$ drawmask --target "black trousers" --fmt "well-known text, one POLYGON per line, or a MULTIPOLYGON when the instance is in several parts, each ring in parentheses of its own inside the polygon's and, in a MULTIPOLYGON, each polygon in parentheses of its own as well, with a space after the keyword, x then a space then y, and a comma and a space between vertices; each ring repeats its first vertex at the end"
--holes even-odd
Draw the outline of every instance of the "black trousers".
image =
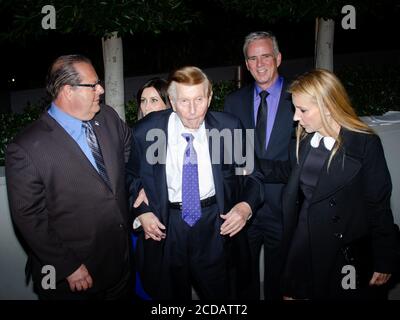
POLYGON ((224 237, 220 235, 219 225, 217 219, 220 219, 217 205, 214 204, 210 206, 202 209, 202 215, 199 221, 192 227, 186 224, 181 216, 181 210, 170 208, 170 214, 165 246, 164 256, 167 262, 163 272, 161 283, 164 296, 174 300, 191 300, 191 287, 193 286, 198 294, 200 299, 227 299, 230 295, 229 280, 226 255, 224 248, 224 237))
POLYGON ((243 289, 240 298, 251 300, 260 300, 260 255, 262 244, 264 247, 264 272, 264 296, 265 300, 282 300, 281 284, 282 264, 283 259, 281 251, 282 229, 282 218, 280 213, 272 214, 264 206, 255 213, 258 215, 254 221, 251 221, 247 229, 247 234, 251 255, 251 280, 247 287, 243 289))

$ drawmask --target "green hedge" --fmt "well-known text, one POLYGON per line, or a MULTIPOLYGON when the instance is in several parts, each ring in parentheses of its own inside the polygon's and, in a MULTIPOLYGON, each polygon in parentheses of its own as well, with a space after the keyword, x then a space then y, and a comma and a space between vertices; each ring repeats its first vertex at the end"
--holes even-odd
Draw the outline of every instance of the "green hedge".
POLYGON ((362 65, 358 66, 345 67, 337 71, 338 76, 342 81, 348 92, 354 108, 359 116, 372 115, 381 115, 390 110, 400 110, 400 64, 383 67, 374 67, 362 65))
MULTIPOLYGON (((354 66, 342 69, 337 72, 339 77, 343 82, 351 98, 353 104, 359 116, 368 115, 380 115, 390 110, 400 110, 400 65, 383 68, 374 68, 367 66, 354 66)), ((8 113, 0 114, 0 166, 4 165, 5 147, 19 131, 28 124, 38 118, 50 103, 44 100, 35 105, 29 105, 22 114, 8 113)), ((234 81, 224 81, 213 84, 213 97, 211 109, 219 111, 223 110, 223 103, 226 95, 235 90, 234 81)), ((136 100, 131 100, 125 105, 126 113, 126 121, 130 127, 137 121, 137 105, 136 100)))
POLYGON ((6 146, 14 137, 19 131, 30 123, 39 118, 40 114, 44 111, 48 103, 44 101, 35 105, 29 105, 25 108, 24 113, 19 114, 15 113, 0 113, 0 166, 4 166, 5 152, 6 146))

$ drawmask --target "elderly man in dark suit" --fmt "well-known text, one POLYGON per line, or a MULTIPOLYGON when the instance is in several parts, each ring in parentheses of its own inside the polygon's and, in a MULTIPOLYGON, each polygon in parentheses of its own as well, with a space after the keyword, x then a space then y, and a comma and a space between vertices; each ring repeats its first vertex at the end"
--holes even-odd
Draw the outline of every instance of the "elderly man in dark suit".
MULTIPOLYGON (((255 152, 258 159, 287 160, 289 155, 288 151, 293 131, 293 107, 290 96, 286 91, 287 84, 285 79, 279 75, 278 70, 282 58, 275 35, 268 32, 254 32, 246 36, 243 51, 247 68, 253 77, 255 82, 229 95, 226 99, 224 105, 224 111, 237 116, 245 128, 255 130, 255 152)), ((283 184, 264 184, 265 190, 265 203, 253 216, 247 229, 247 233, 252 254, 252 281, 247 283, 248 287, 241 290, 243 297, 250 299, 259 299, 260 293, 259 261, 261 246, 264 245, 264 259, 265 263, 264 280, 264 292, 266 300, 273 300, 280 299, 280 277, 282 262, 281 252, 282 228, 282 212, 281 199, 283 184)))
POLYGON ((138 268, 142 278, 144 288, 154 299, 172 299, 187 300, 191 298, 191 288, 193 285, 201 299, 228 299, 233 297, 231 278, 234 268, 232 256, 236 254, 239 246, 234 246, 235 242, 240 242, 241 230, 254 210, 262 203, 263 195, 262 185, 255 174, 246 176, 243 191, 239 189, 237 165, 233 157, 234 149, 239 143, 230 148, 234 131, 241 128, 240 120, 228 114, 208 111, 212 96, 211 84, 205 74, 197 67, 184 67, 171 74, 168 91, 173 109, 152 113, 135 125, 132 132, 132 147, 135 151, 131 156, 127 168, 132 185, 130 195, 133 202, 139 192, 138 188, 143 186, 148 199, 148 205, 144 202, 139 206, 135 213, 143 229, 139 236, 137 250, 138 268))
POLYGON ((35 289, 41 299, 116 299, 128 297, 132 285, 130 281, 130 250, 128 212, 124 175, 125 163, 129 155, 131 134, 129 129, 112 108, 99 104, 100 97, 104 92, 97 75, 89 59, 79 55, 68 55, 57 58, 48 72, 47 89, 53 99, 51 106, 42 116, 23 131, 7 148, 6 161, 6 174, 9 202, 13 220, 29 247, 29 256, 27 269, 31 271, 35 289), (55 270, 55 288, 49 288, 45 284, 43 270, 55 270))

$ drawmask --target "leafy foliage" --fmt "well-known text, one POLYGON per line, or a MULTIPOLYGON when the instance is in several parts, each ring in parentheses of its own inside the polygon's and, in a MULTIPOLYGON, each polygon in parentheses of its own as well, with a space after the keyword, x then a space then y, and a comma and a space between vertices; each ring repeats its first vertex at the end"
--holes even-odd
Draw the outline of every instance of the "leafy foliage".
POLYGON ((128 126, 132 127, 137 120, 138 111, 138 107, 136 99, 132 99, 125 104, 125 120, 128 125, 128 126))
POLYGON ((342 81, 350 97, 353 106, 359 116, 370 115, 381 115, 390 110, 400 110, 400 64, 382 68, 365 65, 346 67, 338 71, 338 76, 342 81))
POLYGON ((38 119, 41 114, 45 109, 49 102, 44 100, 37 104, 33 105, 29 105, 25 108, 23 113, 19 114, 15 113, 0 113, 0 166, 4 165, 6 145, 12 141, 12 140, 22 129, 35 120, 38 119))
POLYGON ((211 104, 210 109, 214 111, 223 111, 223 106, 225 98, 228 94, 236 90, 235 84, 234 81, 221 81, 219 82, 214 84, 213 87, 213 96, 211 104))
POLYGON ((67 34, 72 32, 83 33, 98 37, 108 36, 113 32, 117 31, 119 36, 141 32, 152 32, 157 34, 164 30, 184 30, 191 23, 199 20, 199 13, 194 11, 187 5, 187 1, 179 0, 106 0, 101 1, 93 0, 53 0, 50 4, 47 0, 25 1, 3 0, 0 9, 6 12, 11 20, 8 30, 4 30, 1 34, 2 38, 13 39, 25 39, 31 36, 47 35, 51 32, 56 32, 67 34), (54 6, 56 13, 56 30, 44 30, 41 26, 41 22, 45 14, 41 13, 42 7, 49 4, 54 6))
POLYGON ((309 19, 313 20, 317 17, 333 19, 342 16, 341 10, 343 6, 350 4, 354 6, 359 14, 365 11, 377 13, 384 11, 384 8, 392 4, 393 0, 383 0, 379 1, 367 0, 354 0, 350 2, 347 0, 287 0, 283 1, 279 0, 218 0, 225 9, 243 13, 247 17, 268 21, 268 23, 274 23, 284 20, 298 22, 305 19, 309 19))

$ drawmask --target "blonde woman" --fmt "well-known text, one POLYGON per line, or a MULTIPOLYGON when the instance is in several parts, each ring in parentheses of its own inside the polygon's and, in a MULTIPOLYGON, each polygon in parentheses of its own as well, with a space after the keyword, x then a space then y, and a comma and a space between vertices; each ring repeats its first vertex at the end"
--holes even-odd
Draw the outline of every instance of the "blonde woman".
POLYGON ((260 166, 267 182, 283 182, 287 183, 283 196, 285 266, 282 281, 282 293, 285 299, 361 299, 382 298, 382 286, 388 281, 396 267, 396 262, 399 252, 396 237, 396 230, 390 206, 391 181, 380 139, 359 119, 351 106, 347 93, 337 77, 329 71, 318 69, 304 74, 294 81, 289 88, 295 108, 294 120, 298 121, 297 142, 291 161, 283 162, 260 160, 260 166))

